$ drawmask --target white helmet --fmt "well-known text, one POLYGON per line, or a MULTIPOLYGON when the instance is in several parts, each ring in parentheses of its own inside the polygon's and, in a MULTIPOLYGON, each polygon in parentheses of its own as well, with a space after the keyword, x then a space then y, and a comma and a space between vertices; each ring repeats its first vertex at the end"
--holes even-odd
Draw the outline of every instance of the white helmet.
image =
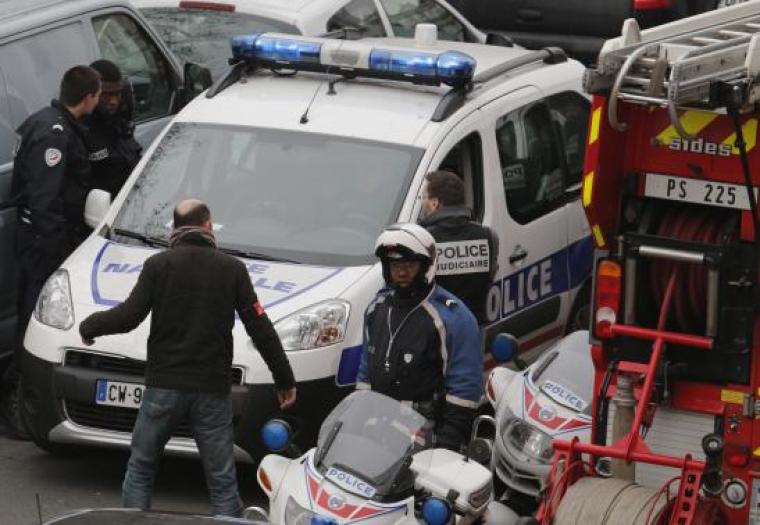
POLYGON ((435 276, 436 260, 436 252, 435 239, 426 229, 416 223, 398 223, 389 226, 381 233, 375 244, 375 254, 381 261, 383 265, 383 274, 386 281, 390 285, 390 277, 388 263, 393 260, 418 260, 423 263, 422 276, 426 285, 431 284, 435 276))

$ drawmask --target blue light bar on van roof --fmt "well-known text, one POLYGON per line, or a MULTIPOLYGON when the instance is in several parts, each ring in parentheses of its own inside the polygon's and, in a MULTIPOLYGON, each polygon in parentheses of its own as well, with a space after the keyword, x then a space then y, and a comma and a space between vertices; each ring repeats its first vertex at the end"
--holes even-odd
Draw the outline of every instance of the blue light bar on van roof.
POLYGON ((471 81, 477 62, 468 55, 457 51, 433 52, 410 49, 376 48, 357 41, 338 41, 313 38, 300 39, 285 35, 253 34, 233 37, 230 42, 234 61, 245 60, 254 64, 269 67, 332 73, 351 77, 362 76, 408 81, 421 84, 461 86, 471 81))

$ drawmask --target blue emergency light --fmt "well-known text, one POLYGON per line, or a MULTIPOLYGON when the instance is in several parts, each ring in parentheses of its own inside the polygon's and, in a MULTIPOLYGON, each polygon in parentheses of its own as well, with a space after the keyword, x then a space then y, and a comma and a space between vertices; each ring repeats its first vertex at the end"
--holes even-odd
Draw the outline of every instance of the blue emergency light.
POLYGON ((235 36, 230 40, 234 62, 243 60, 262 66, 339 74, 350 77, 362 76, 407 81, 421 84, 462 86, 471 81, 477 62, 470 56, 457 51, 434 52, 399 49, 367 48, 368 56, 367 67, 349 67, 344 64, 325 63, 322 54, 323 43, 314 38, 304 39, 276 35, 260 34, 235 36))

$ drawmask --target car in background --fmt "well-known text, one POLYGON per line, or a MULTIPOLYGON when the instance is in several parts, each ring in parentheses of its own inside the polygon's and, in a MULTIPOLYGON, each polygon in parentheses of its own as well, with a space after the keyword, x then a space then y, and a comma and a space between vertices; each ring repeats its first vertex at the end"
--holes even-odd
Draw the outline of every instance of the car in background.
POLYGON ((348 27, 358 29, 361 37, 413 37, 415 24, 427 22, 438 25, 438 39, 478 43, 485 43, 489 38, 444 0, 222 0, 217 2, 165 0, 132 0, 134 4, 150 22, 171 50, 182 60, 202 64, 210 69, 213 78, 218 78, 228 67, 230 36, 257 32, 276 32, 306 35, 319 35, 348 27))
POLYGON ((730 5, 742 0, 568 0, 564 1, 550 0, 450 0, 452 4, 477 27, 486 32, 501 32, 518 44, 530 49, 536 49, 548 46, 560 46, 570 55, 586 64, 594 63, 603 42, 608 38, 619 36, 624 19, 635 18, 642 29, 713 9, 721 4, 730 5))

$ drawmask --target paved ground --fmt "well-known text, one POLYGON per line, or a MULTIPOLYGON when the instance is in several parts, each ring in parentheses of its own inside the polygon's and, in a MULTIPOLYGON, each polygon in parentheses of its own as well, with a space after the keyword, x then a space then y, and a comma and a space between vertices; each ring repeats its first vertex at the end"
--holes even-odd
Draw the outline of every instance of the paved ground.
MULTIPOLYGON (((120 506, 120 487, 127 459, 126 452, 99 450, 82 450, 69 457, 57 457, 49 455, 30 442, 17 441, 9 437, 0 419, 0 525, 38 525, 40 513, 43 522, 70 510, 84 508, 120 506), (38 513, 37 494, 41 502, 38 513)), ((203 513, 209 509, 203 472, 199 462, 187 459, 167 458, 163 463, 154 494, 154 509, 203 513)), ((262 505, 262 496, 255 481, 255 468, 239 465, 238 474, 242 496, 246 505, 262 505)))

